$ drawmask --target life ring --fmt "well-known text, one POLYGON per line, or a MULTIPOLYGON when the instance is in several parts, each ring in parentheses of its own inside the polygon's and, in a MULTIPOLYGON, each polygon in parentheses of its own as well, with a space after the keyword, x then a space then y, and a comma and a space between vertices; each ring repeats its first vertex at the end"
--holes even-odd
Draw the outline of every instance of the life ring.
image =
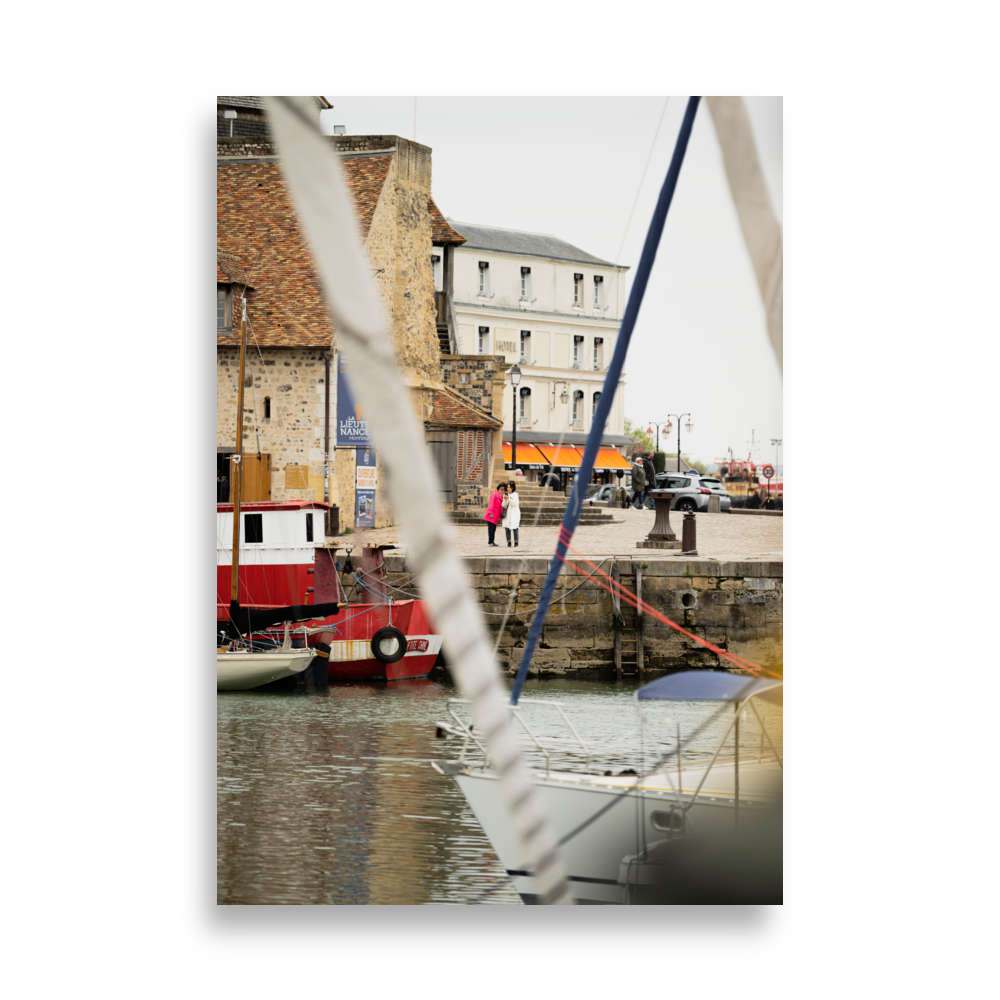
POLYGON ((391 626, 386 626, 376 631, 371 640, 371 647, 373 656, 380 661, 387 664, 397 662, 405 655, 407 644, 406 636, 397 629, 391 626))

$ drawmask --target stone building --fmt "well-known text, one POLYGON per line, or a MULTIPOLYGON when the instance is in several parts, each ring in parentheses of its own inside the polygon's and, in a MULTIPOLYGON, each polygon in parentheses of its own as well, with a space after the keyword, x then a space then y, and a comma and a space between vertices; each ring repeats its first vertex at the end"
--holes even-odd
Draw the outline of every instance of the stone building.
MULTIPOLYGON (((325 499, 339 507, 341 526, 354 527, 357 446, 336 447, 337 344, 309 251, 282 176, 277 149, 252 98, 219 98, 219 123, 244 121, 245 134, 217 136, 217 445, 219 474, 228 476, 235 440, 241 293, 245 292, 248 320, 245 367, 243 499, 325 499), (238 118, 226 119, 223 112, 234 104, 238 118), (327 448, 329 452, 329 477, 325 476, 327 448)), ((491 414, 495 401, 492 386, 478 397, 462 392, 442 370, 442 351, 458 344, 454 314, 448 315, 450 282, 435 290, 435 256, 442 267, 464 238, 449 225, 431 198, 431 149, 396 136, 329 136, 353 199, 359 232, 414 410, 427 429, 429 452, 453 477, 445 483, 442 498, 449 506, 484 501, 501 420, 491 414)), ((391 525, 395 520, 381 489, 385 479, 378 463, 375 526, 391 525)))
MULTIPOLYGON (((628 268, 601 259, 550 235, 455 222, 451 226, 467 239, 454 250, 454 301, 460 349, 468 355, 502 358, 507 368, 516 363, 523 373, 517 392, 517 439, 520 445, 554 446, 561 438, 565 445, 585 444, 626 305, 625 274, 628 268)), ((598 476, 608 480, 621 465, 613 453, 630 443, 624 435, 624 376, 620 381, 602 439, 606 467, 598 476)), ((509 387, 502 397, 503 440, 509 453, 514 415, 514 393, 509 387)), ((530 480, 540 476, 535 448, 519 449, 518 462, 530 480)))

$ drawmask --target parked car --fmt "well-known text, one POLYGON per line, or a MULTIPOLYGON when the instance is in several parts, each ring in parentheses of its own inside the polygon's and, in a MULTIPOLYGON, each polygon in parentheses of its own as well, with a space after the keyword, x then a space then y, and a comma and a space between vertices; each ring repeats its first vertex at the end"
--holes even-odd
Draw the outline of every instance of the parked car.
POLYGON ((611 498, 611 491, 619 488, 613 484, 590 484, 587 488, 585 499, 588 503, 599 501, 609 501, 611 498))
MULTIPOLYGON (((720 499, 720 511, 730 513, 732 504, 730 495, 719 479, 711 476, 704 476, 694 472, 682 473, 666 472, 656 474, 656 489, 678 490, 678 495, 671 503, 671 510, 688 511, 707 511, 710 495, 717 495, 720 499)), ((634 491, 628 490, 629 504, 633 503, 634 491)), ((646 506, 652 509, 654 505, 652 498, 647 498, 646 506)))

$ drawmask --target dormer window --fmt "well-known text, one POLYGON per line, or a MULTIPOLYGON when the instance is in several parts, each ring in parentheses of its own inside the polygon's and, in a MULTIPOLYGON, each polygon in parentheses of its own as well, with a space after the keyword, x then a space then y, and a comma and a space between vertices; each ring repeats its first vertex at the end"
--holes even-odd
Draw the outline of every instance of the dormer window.
POLYGON ((602 309, 604 305, 603 276, 595 275, 594 278, 594 309, 602 309))
POLYGON ((531 268, 522 266, 520 269, 521 273, 520 301, 530 303, 531 299, 531 268))
POLYGON ((217 337, 232 334, 232 299, 231 290, 228 285, 217 285, 217 337))
POLYGON ((584 298, 583 285, 584 275, 581 273, 574 273, 574 291, 573 306, 582 307, 584 298))
POLYGON ((479 280, 478 295, 481 297, 489 297, 489 263, 484 261, 479 261, 479 280))

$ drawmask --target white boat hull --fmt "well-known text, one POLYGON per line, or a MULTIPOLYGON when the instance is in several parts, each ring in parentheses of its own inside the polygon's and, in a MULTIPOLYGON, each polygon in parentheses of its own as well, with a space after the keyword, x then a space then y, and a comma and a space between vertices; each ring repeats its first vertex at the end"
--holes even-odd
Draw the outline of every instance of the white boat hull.
MULTIPOLYGON (((625 889, 619 881, 623 857, 640 853, 644 846, 669 836, 671 806, 678 801, 665 775, 647 777, 638 791, 633 777, 611 777, 552 771, 547 779, 544 772, 534 772, 534 784, 559 841, 595 815, 616 796, 622 798, 559 848, 575 903, 620 905, 626 902, 625 889)), ((535 903, 537 894, 535 879, 526 871, 496 776, 486 769, 470 768, 454 777, 525 903, 535 903)), ((687 832, 701 836, 733 834, 735 827, 732 767, 717 763, 689 814, 687 832)), ((740 830, 773 816, 780 794, 780 773, 776 767, 740 763, 740 830)), ((684 788, 687 802, 702 776, 704 768, 684 768, 684 788)))
POLYGON ((313 650, 295 650, 246 653, 217 650, 217 691, 249 690, 296 674, 306 669, 315 655, 313 650))

